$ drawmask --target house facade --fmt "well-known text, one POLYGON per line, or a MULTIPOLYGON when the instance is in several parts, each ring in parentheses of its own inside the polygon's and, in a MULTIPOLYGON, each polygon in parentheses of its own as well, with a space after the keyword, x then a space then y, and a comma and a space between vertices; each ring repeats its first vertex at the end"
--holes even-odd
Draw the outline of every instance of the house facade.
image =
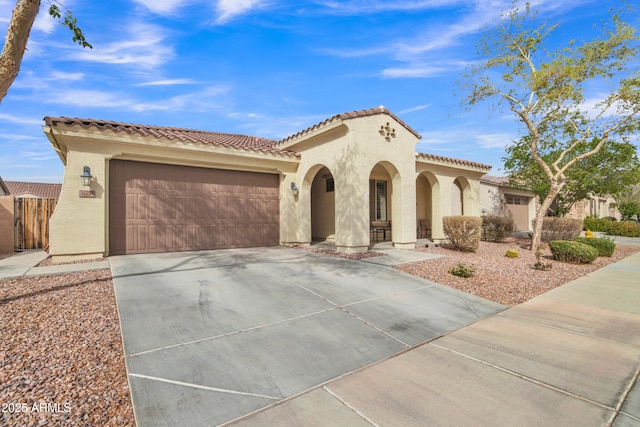
POLYGON ((536 210, 536 196, 531 192, 510 187, 508 177, 499 177, 488 175, 484 175, 480 180, 480 193, 481 209, 482 213, 488 215, 509 216, 513 218, 516 231, 530 231, 533 229, 532 222, 535 218, 536 210))
POLYGON ((59 259, 85 258, 119 254, 279 245, 307 245, 316 240, 333 240, 339 252, 366 252, 377 236, 372 235, 372 222, 387 222, 391 232, 386 236, 398 248, 415 248, 420 220, 429 222, 433 238, 442 237, 442 217, 455 214, 481 215, 480 177, 489 171, 491 167, 480 163, 414 152, 420 135, 383 106, 337 115, 279 141, 241 135, 58 117, 46 117, 43 129, 65 166, 63 188, 50 225, 50 254, 59 259), (92 176, 88 186, 83 185, 81 175, 92 176))

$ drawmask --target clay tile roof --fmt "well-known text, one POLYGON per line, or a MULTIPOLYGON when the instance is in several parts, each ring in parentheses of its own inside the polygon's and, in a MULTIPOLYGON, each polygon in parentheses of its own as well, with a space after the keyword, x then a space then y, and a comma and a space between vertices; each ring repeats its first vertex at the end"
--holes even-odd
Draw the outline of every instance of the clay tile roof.
POLYGON ((48 116, 43 119, 48 127, 52 127, 62 124, 68 126, 80 126, 84 128, 94 127, 100 130, 110 130, 117 133, 122 132, 147 136, 151 135, 160 138, 175 139, 185 142, 208 144, 219 146, 293 156, 299 156, 294 152, 280 149, 275 147, 277 142, 270 139, 244 135, 194 130, 190 129, 167 127, 151 126, 99 120, 62 117, 52 117, 48 116))
POLYGON ((9 194, 13 196, 19 196, 27 194, 46 199, 58 199, 62 188, 62 184, 37 183, 31 182, 5 181, 6 186, 9 190, 9 194))
POLYGON ((442 163, 446 163, 465 166, 473 167, 479 169, 483 169, 489 171, 492 167, 492 166, 476 162, 465 160, 453 158, 424 153, 417 153, 418 159, 430 160, 442 163))
POLYGON ((509 177, 500 177, 489 175, 483 175, 480 179, 480 181, 489 183, 497 185, 508 185, 509 183, 509 177))
POLYGON ((388 115, 394 119, 418 138, 421 139, 421 135, 383 106, 379 106, 379 107, 343 113, 336 115, 287 137, 280 141, 279 144, 284 144, 292 140, 302 136, 336 121, 340 120, 342 121, 360 117, 372 116, 379 114, 384 114, 388 115))

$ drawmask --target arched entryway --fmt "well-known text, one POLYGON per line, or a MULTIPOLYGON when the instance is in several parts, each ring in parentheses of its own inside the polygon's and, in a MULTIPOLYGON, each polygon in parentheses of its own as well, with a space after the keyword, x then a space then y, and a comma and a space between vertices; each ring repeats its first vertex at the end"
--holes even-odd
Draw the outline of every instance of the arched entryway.
POLYGON ((459 176, 453 182, 451 194, 451 215, 464 215, 469 213, 467 212, 471 205, 470 197, 471 187, 469 181, 465 177, 459 176))
POLYGON ((393 241, 393 228, 401 226, 402 215, 394 215, 394 207, 401 207, 400 192, 394 192, 394 187, 400 188, 401 184, 400 176, 395 166, 388 162, 380 162, 373 167, 370 173, 369 180, 369 218, 371 226, 370 235, 370 241, 373 243, 383 241, 393 241))
POLYGON ((441 219, 441 214, 440 209, 435 206, 439 206, 440 194, 439 182, 434 174, 430 172, 421 172, 416 179, 416 229, 418 238, 433 238, 434 234, 434 225, 439 226, 441 219))
POLYGON ((335 241, 335 183, 333 175, 327 167, 321 167, 317 172, 314 177, 311 184, 311 233, 312 241, 323 241, 328 240, 335 241))

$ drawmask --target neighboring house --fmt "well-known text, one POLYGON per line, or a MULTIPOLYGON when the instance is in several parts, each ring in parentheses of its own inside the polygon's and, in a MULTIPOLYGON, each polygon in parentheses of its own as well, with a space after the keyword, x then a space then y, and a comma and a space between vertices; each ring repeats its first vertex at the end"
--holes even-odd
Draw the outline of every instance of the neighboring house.
POLYGON ((623 217, 617 209, 618 204, 614 198, 610 196, 596 196, 592 195, 589 200, 584 200, 574 203, 569 212, 565 216, 569 218, 584 220, 587 216, 599 218, 608 217, 613 217, 619 220, 623 217))
POLYGON ((11 253, 14 251, 14 208, 13 197, 10 196, 9 190, 0 176, 0 255, 11 253))
POLYGON ((58 199, 62 188, 62 184, 38 183, 30 182, 6 181, 6 185, 10 192, 10 194, 16 198, 29 198, 58 199))
POLYGON ((5 223, 3 232, 6 239, 11 241, 12 250, 42 249, 48 247, 49 237, 49 221, 61 191, 62 185, 58 184, 12 181, 5 181, 11 195, 10 200, 5 201, 5 208, 10 203, 12 221, 10 227, 5 223))
POLYGON ((4 182, 0 176, 0 196, 6 196, 10 194, 9 190, 4 182))
POLYGON ((389 222, 392 231, 387 235, 398 248, 414 248, 421 219, 430 222, 432 237, 442 237, 442 217, 453 214, 480 215, 480 177, 490 171, 490 165, 415 152, 420 135, 383 106, 337 115, 279 141, 241 135, 73 118, 46 117, 43 129, 65 166, 63 189, 51 222, 50 235, 50 253, 57 259, 85 258, 105 255, 279 245, 308 245, 314 240, 332 239, 339 252, 365 252, 372 243, 371 225, 373 221, 389 222), (80 175, 91 176, 90 186, 83 186, 80 175))
POLYGON ((480 203, 482 208, 482 212, 487 215, 503 215, 510 216, 514 219, 514 223, 516 230, 523 231, 532 231, 532 222, 535 218, 536 210, 536 198, 533 192, 515 189, 509 186, 509 178, 484 175, 480 180, 480 203))

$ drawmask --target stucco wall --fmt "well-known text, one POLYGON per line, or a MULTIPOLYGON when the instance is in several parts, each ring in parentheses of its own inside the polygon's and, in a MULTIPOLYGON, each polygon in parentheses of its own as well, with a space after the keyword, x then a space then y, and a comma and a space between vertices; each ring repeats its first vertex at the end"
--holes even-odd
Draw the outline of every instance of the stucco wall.
POLYGON ((298 230, 295 236, 287 236, 293 241, 310 243, 312 236, 311 211, 311 196, 314 177, 325 166, 335 178, 335 237, 338 250, 349 252, 367 251, 370 241, 370 207, 369 180, 379 177, 388 181, 388 208, 393 227, 392 239, 396 246, 415 247, 415 211, 415 145, 419 139, 396 121, 390 124, 396 129, 396 136, 388 139, 379 133, 379 127, 393 120, 388 115, 377 115, 341 122, 323 132, 309 135, 289 147, 301 153, 301 158, 296 181, 302 183, 300 194, 296 204, 298 230))
POLYGON ((92 129, 80 131, 73 127, 57 129, 54 136, 48 133, 49 139, 67 155, 62 191, 50 223, 50 254, 58 260, 101 257, 109 254, 108 232, 109 228, 108 205, 109 159, 120 159, 227 169, 237 169, 280 174, 282 178, 281 194, 285 200, 281 202, 281 223, 285 223, 292 213, 285 207, 293 203, 293 197, 287 188, 286 175, 295 171, 298 160, 275 155, 271 156, 257 153, 200 145, 126 135, 92 129), (85 165, 90 167, 93 180, 90 187, 82 187, 80 176, 85 165), (79 191, 90 190, 95 192, 95 198, 82 198, 79 191))
POLYGON ((14 200, 13 196, 0 196, 0 254, 5 254, 14 252, 14 200))

